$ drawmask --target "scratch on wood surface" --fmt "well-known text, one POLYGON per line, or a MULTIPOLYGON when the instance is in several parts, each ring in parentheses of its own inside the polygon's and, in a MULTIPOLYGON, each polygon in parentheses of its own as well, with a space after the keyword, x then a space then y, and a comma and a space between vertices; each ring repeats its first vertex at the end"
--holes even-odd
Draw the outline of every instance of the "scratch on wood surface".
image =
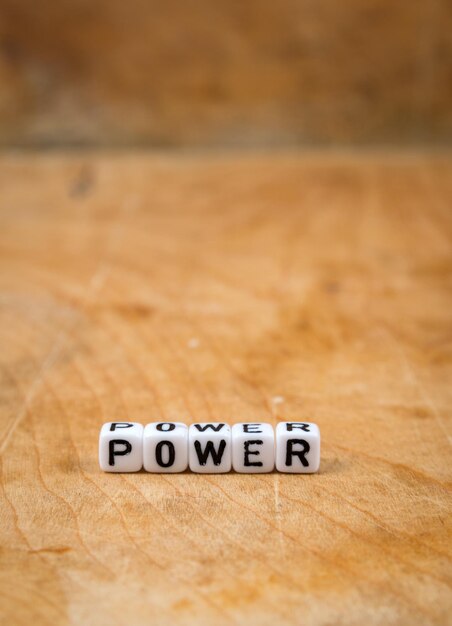
MULTIPOLYGON (((58 360, 69 336, 75 329, 77 325, 76 320, 67 331, 61 330, 58 334, 53 345, 47 355, 38 371, 36 376, 25 395, 23 403, 18 412, 12 421, 0 446, 0 456, 4 453, 14 433, 26 416, 32 405, 34 400, 44 384, 45 377, 48 372, 58 360)), ((88 288, 91 295, 102 288, 106 269, 101 266, 95 271, 90 280, 88 288)))
POLYGON ((31 384, 25 396, 21 407, 9 426, 5 436, 0 446, 0 456, 4 453, 13 435, 17 428, 26 416, 32 405, 34 399, 43 385, 43 381, 46 373, 53 365, 56 361, 61 351, 61 337, 57 337, 57 340, 42 364, 35 379, 31 384))
POLYGON ((412 382, 413 387, 418 389, 423 400, 428 405, 433 416, 439 428, 444 435, 449 445, 452 445, 452 438, 448 433, 435 404, 433 400, 426 390, 425 387, 413 368, 408 359, 402 345, 397 340, 387 327, 380 330, 391 342, 399 356, 400 360, 409 376, 412 382))
MULTIPOLYGON (((67 331, 61 330, 57 336, 54 343, 43 362, 34 380, 31 384, 26 394, 21 407, 8 428, 5 436, 0 446, 0 456, 4 453, 14 433, 26 416, 43 385, 45 376, 57 361, 69 335, 73 333, 78 323, 77 319, 67 331)), ((99 293, 103 287, 107 277, 111 270, 110 266, 106 261, 111 250, 112 245, 120 238, 120 230, 119 226, 121 216, 130 210, 135 206, 135 201, 131 203, 128 197, 122 204, 118 214, 112 223, 106 237, 106 241, 103 254, 88 282, 86 295, 80 309, 86 308, 95 295, 99 293)))
POLYGON ((275 516, 276 524, 278 532, 279 554, 280 558, 284 556, 284 544, 281 519, 279 487, 279 476, 275 473, 273 477, 274 494, 275 516))

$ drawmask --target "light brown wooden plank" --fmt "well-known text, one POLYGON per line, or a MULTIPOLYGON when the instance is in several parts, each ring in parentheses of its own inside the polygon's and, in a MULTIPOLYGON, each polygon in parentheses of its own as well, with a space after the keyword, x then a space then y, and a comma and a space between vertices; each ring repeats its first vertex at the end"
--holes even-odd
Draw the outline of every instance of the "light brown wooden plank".
POLYGON ((451 375, 452 160, 448 154, 408 153, 329 153, 172 156, 131 153, 114 154, 3 155, 0 159, 0 373, 1 528, 0 613, 4 624, 144 625, 153 624, 408 624, 447 624, 451 609, 450 489, 451 375), (97 433, 104 420, 132 419, 144 422, 163 418, 187 421, 311 419, 321 426, 323 445, 321 473, 311 476, 203 476, 107 475, 97 465, 97 433))

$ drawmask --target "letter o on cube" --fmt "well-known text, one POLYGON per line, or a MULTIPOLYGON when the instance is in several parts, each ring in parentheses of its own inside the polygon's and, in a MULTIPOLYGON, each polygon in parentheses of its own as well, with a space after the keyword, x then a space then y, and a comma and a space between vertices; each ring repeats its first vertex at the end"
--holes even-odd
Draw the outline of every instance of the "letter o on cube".
POLYGON ((174 422, 158 422, 145 425, 143 440, 143 457, 144 469, 149 472, 158 473, 175 473, 184 472, 188 466, 188 428, 184 423, 174 422))
POLYGON ((131 422, 108 422, 102 426, 99 437, 99 463, 102 470, 106 472, 116 472, 121 473, 136 472, 142 469, 143 463, 143 428, 142 424, 131 422))
POLYGON ((290 473, 314 473, 318 471, 320 464, 320 431, 316 424, 305 422, 279 422, 276 428, 276 468, 279 472, 290 473))

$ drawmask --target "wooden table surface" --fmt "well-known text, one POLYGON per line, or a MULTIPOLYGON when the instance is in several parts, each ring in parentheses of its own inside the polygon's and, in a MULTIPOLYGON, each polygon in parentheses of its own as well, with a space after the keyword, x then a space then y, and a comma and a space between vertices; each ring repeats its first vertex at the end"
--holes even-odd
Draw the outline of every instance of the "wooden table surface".
POLYGON ((1 623, 7 625, 210 625, 214 624, 303 625, 450 624, 452 607, 450 422, 452 405, 452 155, 420 152, 386 152, 170 155, 140 153, 4 154, 0 158, 0 281, 1 623), (120 475, 105 474, 98 469, 97 442, 100 425, 108 420, 163 420, 197 421, 313 420, 322 432, 322 468, 318 475, 120 475))

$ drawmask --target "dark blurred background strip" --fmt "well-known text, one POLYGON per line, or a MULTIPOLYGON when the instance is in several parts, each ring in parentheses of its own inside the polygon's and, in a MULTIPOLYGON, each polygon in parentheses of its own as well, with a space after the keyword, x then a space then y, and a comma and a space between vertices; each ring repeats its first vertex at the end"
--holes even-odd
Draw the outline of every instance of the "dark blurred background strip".
POLYGON ((445 145, 452 139, 452 3, 448 0, 277 0, 218 1, 156 0, 0 0, 0 145, 5 147, 88 146, 286 146, 345 144, 445 145))

